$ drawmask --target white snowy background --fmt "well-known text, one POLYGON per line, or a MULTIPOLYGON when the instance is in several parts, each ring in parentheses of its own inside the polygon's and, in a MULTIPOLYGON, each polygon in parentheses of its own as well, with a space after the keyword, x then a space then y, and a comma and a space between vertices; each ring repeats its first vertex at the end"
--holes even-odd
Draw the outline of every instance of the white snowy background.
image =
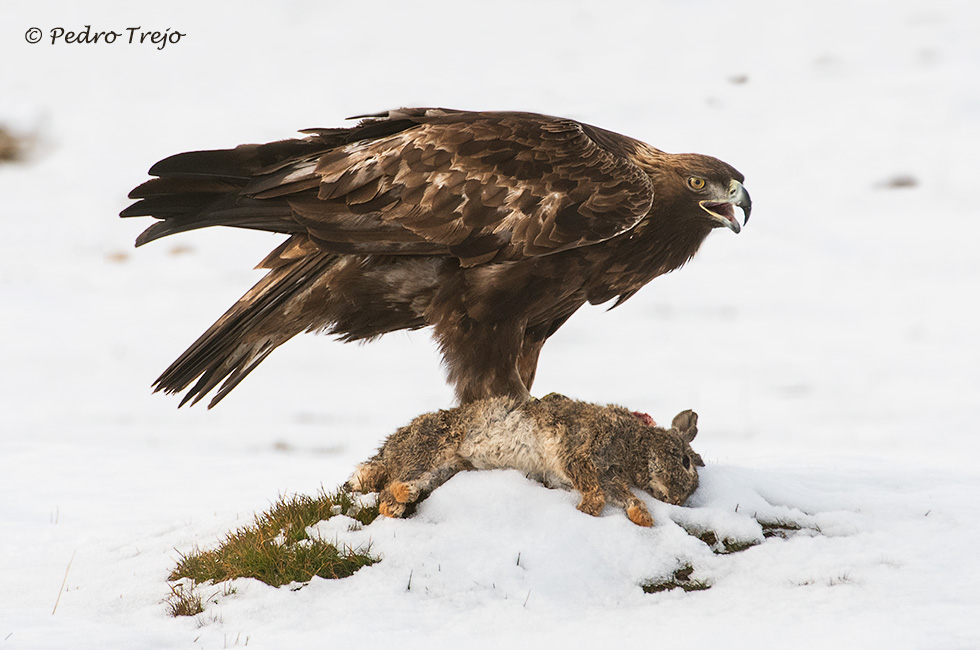
POLYGON ((0 126, 35 140, 27 161, 0 167, 0 648, 445 647, 980 648, 980 469, 980 291, 980 161, 980 5, 971 0, 778 2, 774 1, 355 2, 287 0, 262 6, 230 2, 63 2, 0 5, 0 126), (196 617, 175 619, 166 615, 167 575, 181 552, 211 546, 283 495, 335 488, 395 427, 452 401, 428 334, 396 335, 363 347, 305 335, 282 347, 215 410, 177 409, 175 399, 149 393, 150 382, 261 275, 250 269, 280 238, 248 232, 202 231, 131 248, 147 221, 115 218, 152 163, 172 153, 290 137, 300 128, 339 125, 346 116, 408 105, 524 110, 569 116, 631 135, 668 151, 710 153, 740 168, 755 202, 752 220, 740 235, 716 230, 689 267, 655 281, 620 309, 584 308, 545 347, 535 390, 644 409, 663 422, 686 407, 701 414, 697 448, 708 464, 688 509, 650 502, 658 525, 642 530, 611 509, 596 519, 575 511, 576 496, 540 487, 511 472, 459 475, 431 496, 413 520, 377 522, 354 534, 338 518, 317 527, 322 536, 371 547, 384 561, 340 582, 317 579, 298 592, 241 579, 196 617), (740 540, 760 537, 754 515, 797 522, 820 532, 770 540, 740 554, 716 555, 677 524, 697 522, 740 540), (82 29, 97 31, 137 27, 186 33, 176 45, 50 43, 51 28, 82 29), (638 586, 688 564, 709 591, 644 594, 638 586), (40 44, 24 40, 30 26, 44 31, 40 44))

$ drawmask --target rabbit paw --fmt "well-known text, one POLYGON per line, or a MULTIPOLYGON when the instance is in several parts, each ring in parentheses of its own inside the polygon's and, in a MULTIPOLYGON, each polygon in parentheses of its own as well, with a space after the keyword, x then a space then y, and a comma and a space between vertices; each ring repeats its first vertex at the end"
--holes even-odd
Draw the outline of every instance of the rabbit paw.
POLYGON ((602 493, 598 491, 582 493, 582 498, 577 507, 580 511, 593 516, 599 516, 605 505, 605 499, 602 493))
POLYGON ((638 501, 630 504, 626 509, 627 516, 634 524, 645 527, 652 527, 654 522, 652 517, 647 508, 642 502, 638 501))
POLYGON ((393 498, 398 502, 403 504, 412 503, 418 500, 419 494, 418 486, 413 483, 409 482, 394 481, 387 488, 393 498))

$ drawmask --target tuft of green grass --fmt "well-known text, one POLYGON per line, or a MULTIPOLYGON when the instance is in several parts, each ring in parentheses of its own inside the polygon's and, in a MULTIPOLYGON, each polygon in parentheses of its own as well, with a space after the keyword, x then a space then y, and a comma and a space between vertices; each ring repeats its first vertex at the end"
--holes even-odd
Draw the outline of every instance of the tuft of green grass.
POLYGON ((658 582, 653 582, 642 584, 641 587, 644 593, 657 593, 677 588, 679 588, 686 592, 706 590, 711 587, 710 583, 704 581, 691 579, 694 569, 691 565, 686 564, 675 571, 671 577, 665 580, 658 582))
POLYGON ((318 538, 309 538, 306 528, 338 514, 345 514, 365 526, 378 516, 378 506, 364 507, 347 492, 339 490, 329 494, 322 492, 317 496, 297 495, 289 498, 281 497, 267 513, 257 516, 255 523, 228 535, 218 548, 184 554, 168 578, 172 581, 187 577, 197 583, 210 581, 216 583, 243 577, 251 577, 276 587, 296 582, 307 583, 315 576, 326 578, 346 578, 362 567, 379 561, 366 549, 339 548, 318 538))

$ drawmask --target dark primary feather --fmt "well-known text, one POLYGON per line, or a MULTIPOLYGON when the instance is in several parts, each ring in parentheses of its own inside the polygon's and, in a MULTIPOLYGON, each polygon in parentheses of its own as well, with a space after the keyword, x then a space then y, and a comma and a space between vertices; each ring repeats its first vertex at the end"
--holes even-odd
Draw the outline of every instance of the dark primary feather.
MULTIPOLYGON (((156 389, 174 393, 189 389, 183 401, 197 401, 222 384, 211 405, 218 402, 276 347, 299 332, 324 330, 350 340, 373 338, 392 331, 433 325, 459 396, 464 401, 499 393, 525 396, 532 382, 541 346, 581 304, 631 296, 643 283, 688 261, 713 225, 691 211, 679 160, 630 138, 571 120, 528 113, 463 112, 444 109, 403 109, 370 117, 352 128, 308 129, 305 138, 221 150, 181 153, 153 165, 153 178, 130 192, 137 201, 120 216, 152 216, 159 219, 136 240, 141 245, 170 234, 219 225, 284 233, 291 236, 261 264, 270 272, 161 375, 156 389)), ((742 175, 714 158, 695 157, 699 174, 713 174, 726 183, 742 175)))

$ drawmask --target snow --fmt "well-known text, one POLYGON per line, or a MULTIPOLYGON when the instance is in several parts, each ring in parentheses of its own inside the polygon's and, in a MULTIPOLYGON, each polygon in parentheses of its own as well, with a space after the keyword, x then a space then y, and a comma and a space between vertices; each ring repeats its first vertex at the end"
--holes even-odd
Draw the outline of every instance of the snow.
POLYGON ((118 3, 53 1, 2 5, 0 126, 37 139, 27 162, 0 165, 0 406, 0 646, 14 648, 291 647, 314 644, 417 647, 643 646, 962 649, 980 646, 980 567, 974 546, 980 532, 980 366, 976 178, 980 167, 971 148, 980 140, 980 8, 967 0, 826 2, 794 5, 769 1, 410 3, 341 3, 294 0, 258 9, 231 2, 118 3), (398 425, 452 402, 434 347, 424 331, 358 347, 306 335, 286 344, 213 411, 175 408, 176 400, 149 393, 150 381, 260 276, 251 269, 280 238, 266 234, 201 231, 131 250, 146 221, 115 218, 151 163, 174 152, 289 137, 299 128, 337 125, 343 117, 405 105, 528 110, 574 117, 637 137, 668 151, 699 151, 728 161, 744 172, 755 210, 743 233, 715 232, 689 267, 657 280, 619 309, 584 308, 545 347, 534 391, 625 404, 664 421, 686 407, 701 415, 696 448, 708 464, 688 508, 648 501, 657 525, 643 530, 610 508, 598 519, 577 512, 574 494, 543 489, 513 472, 461 473, 433 494, 411 520, 382 520, 353 533, 340 517, 314 527, 317 535, 371 548, 384 560, 342 581, 315 580, 297 592, 246 580, 202 589, 208 609, 193 620, 166 615, 167 575, 181 553, 215 544, 281 495, 334 488, 398 425), (161 50, 134 44, 49 44, 52 27, 80 30, 89 23, 93 30, 176 29, 187 36, 161 50), (744 541, 762 540, 757 518, 795 523, 804 529, 733 554, 717 555, 679 524, 744 541), (662 579, 688 563, 709 590, 644 594, 638 585, 662 579), (22 35, 35 25, 47 38, 32 46, 22 35))

